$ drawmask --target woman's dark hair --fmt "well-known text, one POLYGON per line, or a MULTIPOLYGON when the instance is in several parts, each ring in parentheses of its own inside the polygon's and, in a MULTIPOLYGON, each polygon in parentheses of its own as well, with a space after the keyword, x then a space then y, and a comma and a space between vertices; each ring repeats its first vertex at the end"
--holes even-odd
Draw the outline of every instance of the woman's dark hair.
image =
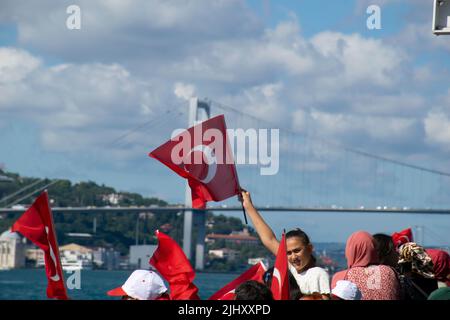
MULTIPOLYGON (((306 246, 311 244, 310 240, 308 236, 304 231, 299 228, 298 228, 291 230, 286 233, 286 240, 290 238, 296 237, 301 239, 302 243, 306 246)), ((312 256, 311 254, 311 258, 314 265, 316 264, 316 259, 313 254, 312 256)))
MULTIPOLYGON (((290 300, 299 300, 302 295, 299 287, 297 282, 295 278, 289 270, 288 274, 289 280, 289 286, 290 300)), ((273 274, 274 267, 271 267, 265 272, 263 276, 263 280, 267 287, 271 288, 271 286, 273 274)))
POLYGON ((286 233, 286 239, 292 238, 293 237, 297 237, 301 239, 304 245, 308 245, 311 243, 309 238, 307 234, 302 230, 298 228, 291 230, 286 233))
POLYGON ((375 240, 375 247, 378 253, 379 259, 381 264, 383 264, 387 259, 395 250, 395 246, 391 236, 385 234, 379 233, 378 234, 374 234, 373 237, 375 240))
POLYGON ((253 280, 249 280, 241 284, 236 288, 235 293, 235 300, 273 300, 273 296, 271 291, 268 286, 259 282, 253 280))

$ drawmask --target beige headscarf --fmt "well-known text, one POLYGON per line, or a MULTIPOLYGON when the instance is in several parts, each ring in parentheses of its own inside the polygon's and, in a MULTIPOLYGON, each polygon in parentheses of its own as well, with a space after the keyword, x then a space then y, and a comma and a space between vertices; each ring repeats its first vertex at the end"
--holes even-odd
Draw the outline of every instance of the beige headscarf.
POLYGON ((400 247, 399 258, 399 265, 410 263, 412 271, 413 272, 427 278, 434 279, 433 263, 431 257, 425 252, 424 248, 420 246, 413 242, 409 242, 404 244, 400 247))

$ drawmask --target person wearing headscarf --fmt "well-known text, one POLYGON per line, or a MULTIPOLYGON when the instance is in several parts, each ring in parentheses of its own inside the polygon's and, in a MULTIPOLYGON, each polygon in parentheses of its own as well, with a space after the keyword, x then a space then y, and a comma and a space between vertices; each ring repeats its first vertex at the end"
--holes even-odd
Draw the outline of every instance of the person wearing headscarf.
POLYGON ((399 263, 400 279, 406 300, 426 300, 430 294, 432 292, 438 288, 437 282, 435 278, 432 259, 425 251, 423 247, 413 242, 409 242, 402 245, 399 249, 399 263))
POLYGON ((332 280, 332 288, 335 288, 339 280, 347 280, 353 282, 361 292, 362 300, 396 300, 400 299, 400 288, 398 279, 394 270, 390 267, 386 265, 380 265, 374 239, 370 234, 364 231, 359 231, 352 234, 348 239, 346 245, 345 253, 348 269, 339 272, 335 274, 332 280))
POLYGON ((395 269, 399 268, 398 267, 398 259, 399 261, 398 253, 396 249, 395 244, 391 236, 380 233, 372 235, 375 240, 376 247, 378 254, 380 264, 389 266, 395 269))
POLYGON ((435 249, 426 249, 426 253, 429 255, 433 262, 435 278, 438 282, 438 287, 450 287, 450 255, 446 251, 435 249))

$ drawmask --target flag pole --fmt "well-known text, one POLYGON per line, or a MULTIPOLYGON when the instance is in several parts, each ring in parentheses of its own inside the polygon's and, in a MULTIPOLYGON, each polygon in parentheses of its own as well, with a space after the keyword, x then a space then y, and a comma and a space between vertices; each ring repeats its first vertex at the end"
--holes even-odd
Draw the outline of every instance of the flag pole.
POLYGON ((243 201, 242 200, 241 204, 244 217, 245 221, 245 224, 248 225, 248 223, 245 209, 243 205, 243 201))
POLYGON ((243 205, 243 198, 241 192, 245 191, 239 186, 239 190, 238 199, 241 203, 242 210, 246 226, 247 224, 248 226, 248 223, 245 209, 243 205))
POLYGON ((238 199, 241 203, 242 210, 246 226, 248 223, 245 209, 243 205, 243 200, 241 192, 245 190, 243 189, 242 189, 239 182, 239 178, 237 172, 236 163, 233 156, 233 163, 234 171, 236 179, 238 186, 238 191, 239 191, 238 195, 238 199))

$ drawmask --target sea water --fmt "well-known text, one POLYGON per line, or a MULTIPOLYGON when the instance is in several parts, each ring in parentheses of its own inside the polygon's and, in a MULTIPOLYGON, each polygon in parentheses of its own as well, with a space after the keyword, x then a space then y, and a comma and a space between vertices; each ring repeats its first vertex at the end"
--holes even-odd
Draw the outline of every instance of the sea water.
MULTIPOLYGON (((46 295, 47 281, 44 269, 16 269, 14 270, 0 271, 0 300, 10 299, 15 300, 43 300, 47 299, 46 295)), ((124 283, 132 271, 116 271, 94 270, 81 270, 80 275, 79 288, 68 290, 68 294, 71 299, 80 300, 119 299, 114 297, 110 297, 106 295, 107 291, 120 286, 124 283)), ((197 272, 194 282, 199 289, 199 294, 202 299, 206 299, 223 286, 238 276, 238 274, 222 273, 205 273, 197 272)), ((67 281, 71 274, 65 272, 65 280, 67 281)))

